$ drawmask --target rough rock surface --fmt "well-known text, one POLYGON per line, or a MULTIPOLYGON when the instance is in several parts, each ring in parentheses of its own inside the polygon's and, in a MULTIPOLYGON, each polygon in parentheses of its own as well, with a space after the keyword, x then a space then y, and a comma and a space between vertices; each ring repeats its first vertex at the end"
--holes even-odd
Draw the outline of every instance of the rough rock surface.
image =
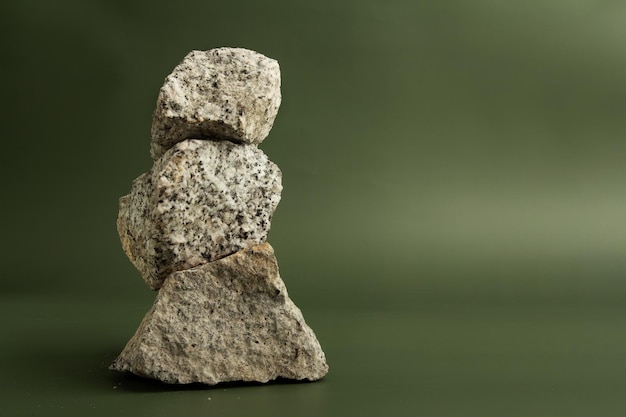
POLYGON ((187 140, 178 143, 153 164, 151 171, 140 176, 133 183, 130 194, 121 198, 117 226, 124 250, 150 287, 157 290, 170 273, 194 267, 223 257, 265 241, 270 228, 272 215, 280 199, 282 188, 280 171, 257 146, 236 144, 226 141, 187 140))
POLYGON ((177 272, 168 277, 159 292, 154 304, 123 351, 110 367, 114 370, 129 371, 138 375, 158 379, 167 383, 189 383, 198 382, 208 384, 231 381, 254 381, 265 382, 281 377, 299 380, 303 379, 314 380, 322 378, 328 371, 325 356, 313 332, 304 321, 301 312, 289 298, 284 284, 279 275, 278 266, 272 247, 266 242, 211 263, 188 270, 177 272))
POLYGON ((239 48, 219 48, 206 51, 191 51, 167 78, 160 91, 153 117, 151 151, 152 157, 156 159, 177 142, 187 139, 198 139, 203 138, 224 139, 254 144, 260 143, 270 132, 281 102, 280 83, 280 69, 277 61, 250 50, 239 48))

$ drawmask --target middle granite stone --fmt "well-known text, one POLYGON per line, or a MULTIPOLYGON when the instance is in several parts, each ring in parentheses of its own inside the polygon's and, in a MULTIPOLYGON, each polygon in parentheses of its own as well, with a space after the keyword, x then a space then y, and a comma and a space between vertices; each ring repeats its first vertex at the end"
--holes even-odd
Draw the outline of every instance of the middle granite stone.
POLYGON ((186 140, 176 144, 155 162, 151 170, 134 180, 130 194, 121 198, 117 225, 124 250, 152 290, 160 288, 165 278, 173 272, 187 269, 222 258, 243 249, 265 241, 270 228, 273 213, 280 200, 282 188, 280 170, 257 146, 237 144, 227 141, 186 140))

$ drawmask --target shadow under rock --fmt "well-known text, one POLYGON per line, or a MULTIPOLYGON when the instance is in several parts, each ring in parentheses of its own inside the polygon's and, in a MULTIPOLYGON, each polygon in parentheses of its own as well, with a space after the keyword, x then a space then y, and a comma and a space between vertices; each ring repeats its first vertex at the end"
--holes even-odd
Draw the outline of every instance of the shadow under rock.
POLYGON ((129 372, 108 371, 113 375, 110 381, 117 389, 130 392, 138 392, 142 393, 151 392, 195 391, 196 390, 210 390, 232 388, 242 388, 260 386, 303 384, 311 383, 311 381, 305 380, 293 380, 281 378, 265 383, 257 382, 248 382, 242 381, 224 382, 213 385, 208 385, 200 383, 182 384, 169 384, 153 379, 138 376, 129 372))
POLYGON ((87 350, 54 350, 22 351, 13 358, 18 365, 23 369, 23 376, 31 381, 35 375, 43 383, 47 384, 51 381, 55 381, 55 386, 69 388, 79 387, 84 390, 105 391, 115 390, 119 391, 144 393, 222 389, 227 388, 238 388, 260 386, 311 383, 306 380, 302 381, 280 378, 266 383, 254 382, 225 382, 213 386, 199 383, 185 384, 169 384, 156 380, 135 375, 129 372, 121 372, 110 370, 109 366, 119 353, 119 348, 91 352, 87 350))

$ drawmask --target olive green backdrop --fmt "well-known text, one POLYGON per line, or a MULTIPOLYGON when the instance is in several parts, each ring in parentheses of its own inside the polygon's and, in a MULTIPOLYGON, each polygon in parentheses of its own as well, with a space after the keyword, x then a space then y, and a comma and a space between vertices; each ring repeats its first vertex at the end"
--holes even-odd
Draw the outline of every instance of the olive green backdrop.
POLYGON ((0 6, 1 133, 0 168, 2 220, 0 302, 0 415, 5 416, 219 416, 267 415, 382 416, 574 416, 623 415, 626 411, 626 96, 626 4, 618 1, 585 0, 477 1, 403 0, 317 1, 3 0, 0 6), (110 372, 105 368, 124 345, 155 298, 121 251, 115 228, 118 198, 129 191, 132 179, 150 168, 149 145, 151 114, 162 81, 189 50, 244 46, 279 60, 283 76, 283 103, 271 134, 261 147, 283 171, 285 189, 270 234, 286 284, 326 351, 331 369, 326 379, 314 384, 230 385, 214 388, 169 386, 110 372))

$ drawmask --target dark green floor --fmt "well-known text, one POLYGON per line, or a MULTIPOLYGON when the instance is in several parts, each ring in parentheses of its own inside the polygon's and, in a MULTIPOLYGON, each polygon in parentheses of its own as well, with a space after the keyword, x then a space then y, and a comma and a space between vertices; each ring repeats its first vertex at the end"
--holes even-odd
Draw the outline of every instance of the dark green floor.
POLYGON ((394 299, 384 293, 370 299, 370 306, 349 299, 343 307, 332 297, 326 300, 324 309, 314 308, 315 298, 308 297, 304 314, 325 348, 331 369, 326 379, 316 383, 282 383, 265 385, 171 386, 109 371, 105 368, 126 342, 150 304, 153 294, 146 290, 140 297, 49 294, 3 297, 0 303, 4 340, 0 349, 3 367, 1 388, 3 403, 0 415, 17 416, 102 415, 165 416, 250 415, 401 416, 429 415, 448 416, 571 416, 620 415, 626 412, 626 344, 626 303, 621 296, 606 294, 582 294, 498 296, 434 293, 413 294, 411 304, 405 292, 394 299))

